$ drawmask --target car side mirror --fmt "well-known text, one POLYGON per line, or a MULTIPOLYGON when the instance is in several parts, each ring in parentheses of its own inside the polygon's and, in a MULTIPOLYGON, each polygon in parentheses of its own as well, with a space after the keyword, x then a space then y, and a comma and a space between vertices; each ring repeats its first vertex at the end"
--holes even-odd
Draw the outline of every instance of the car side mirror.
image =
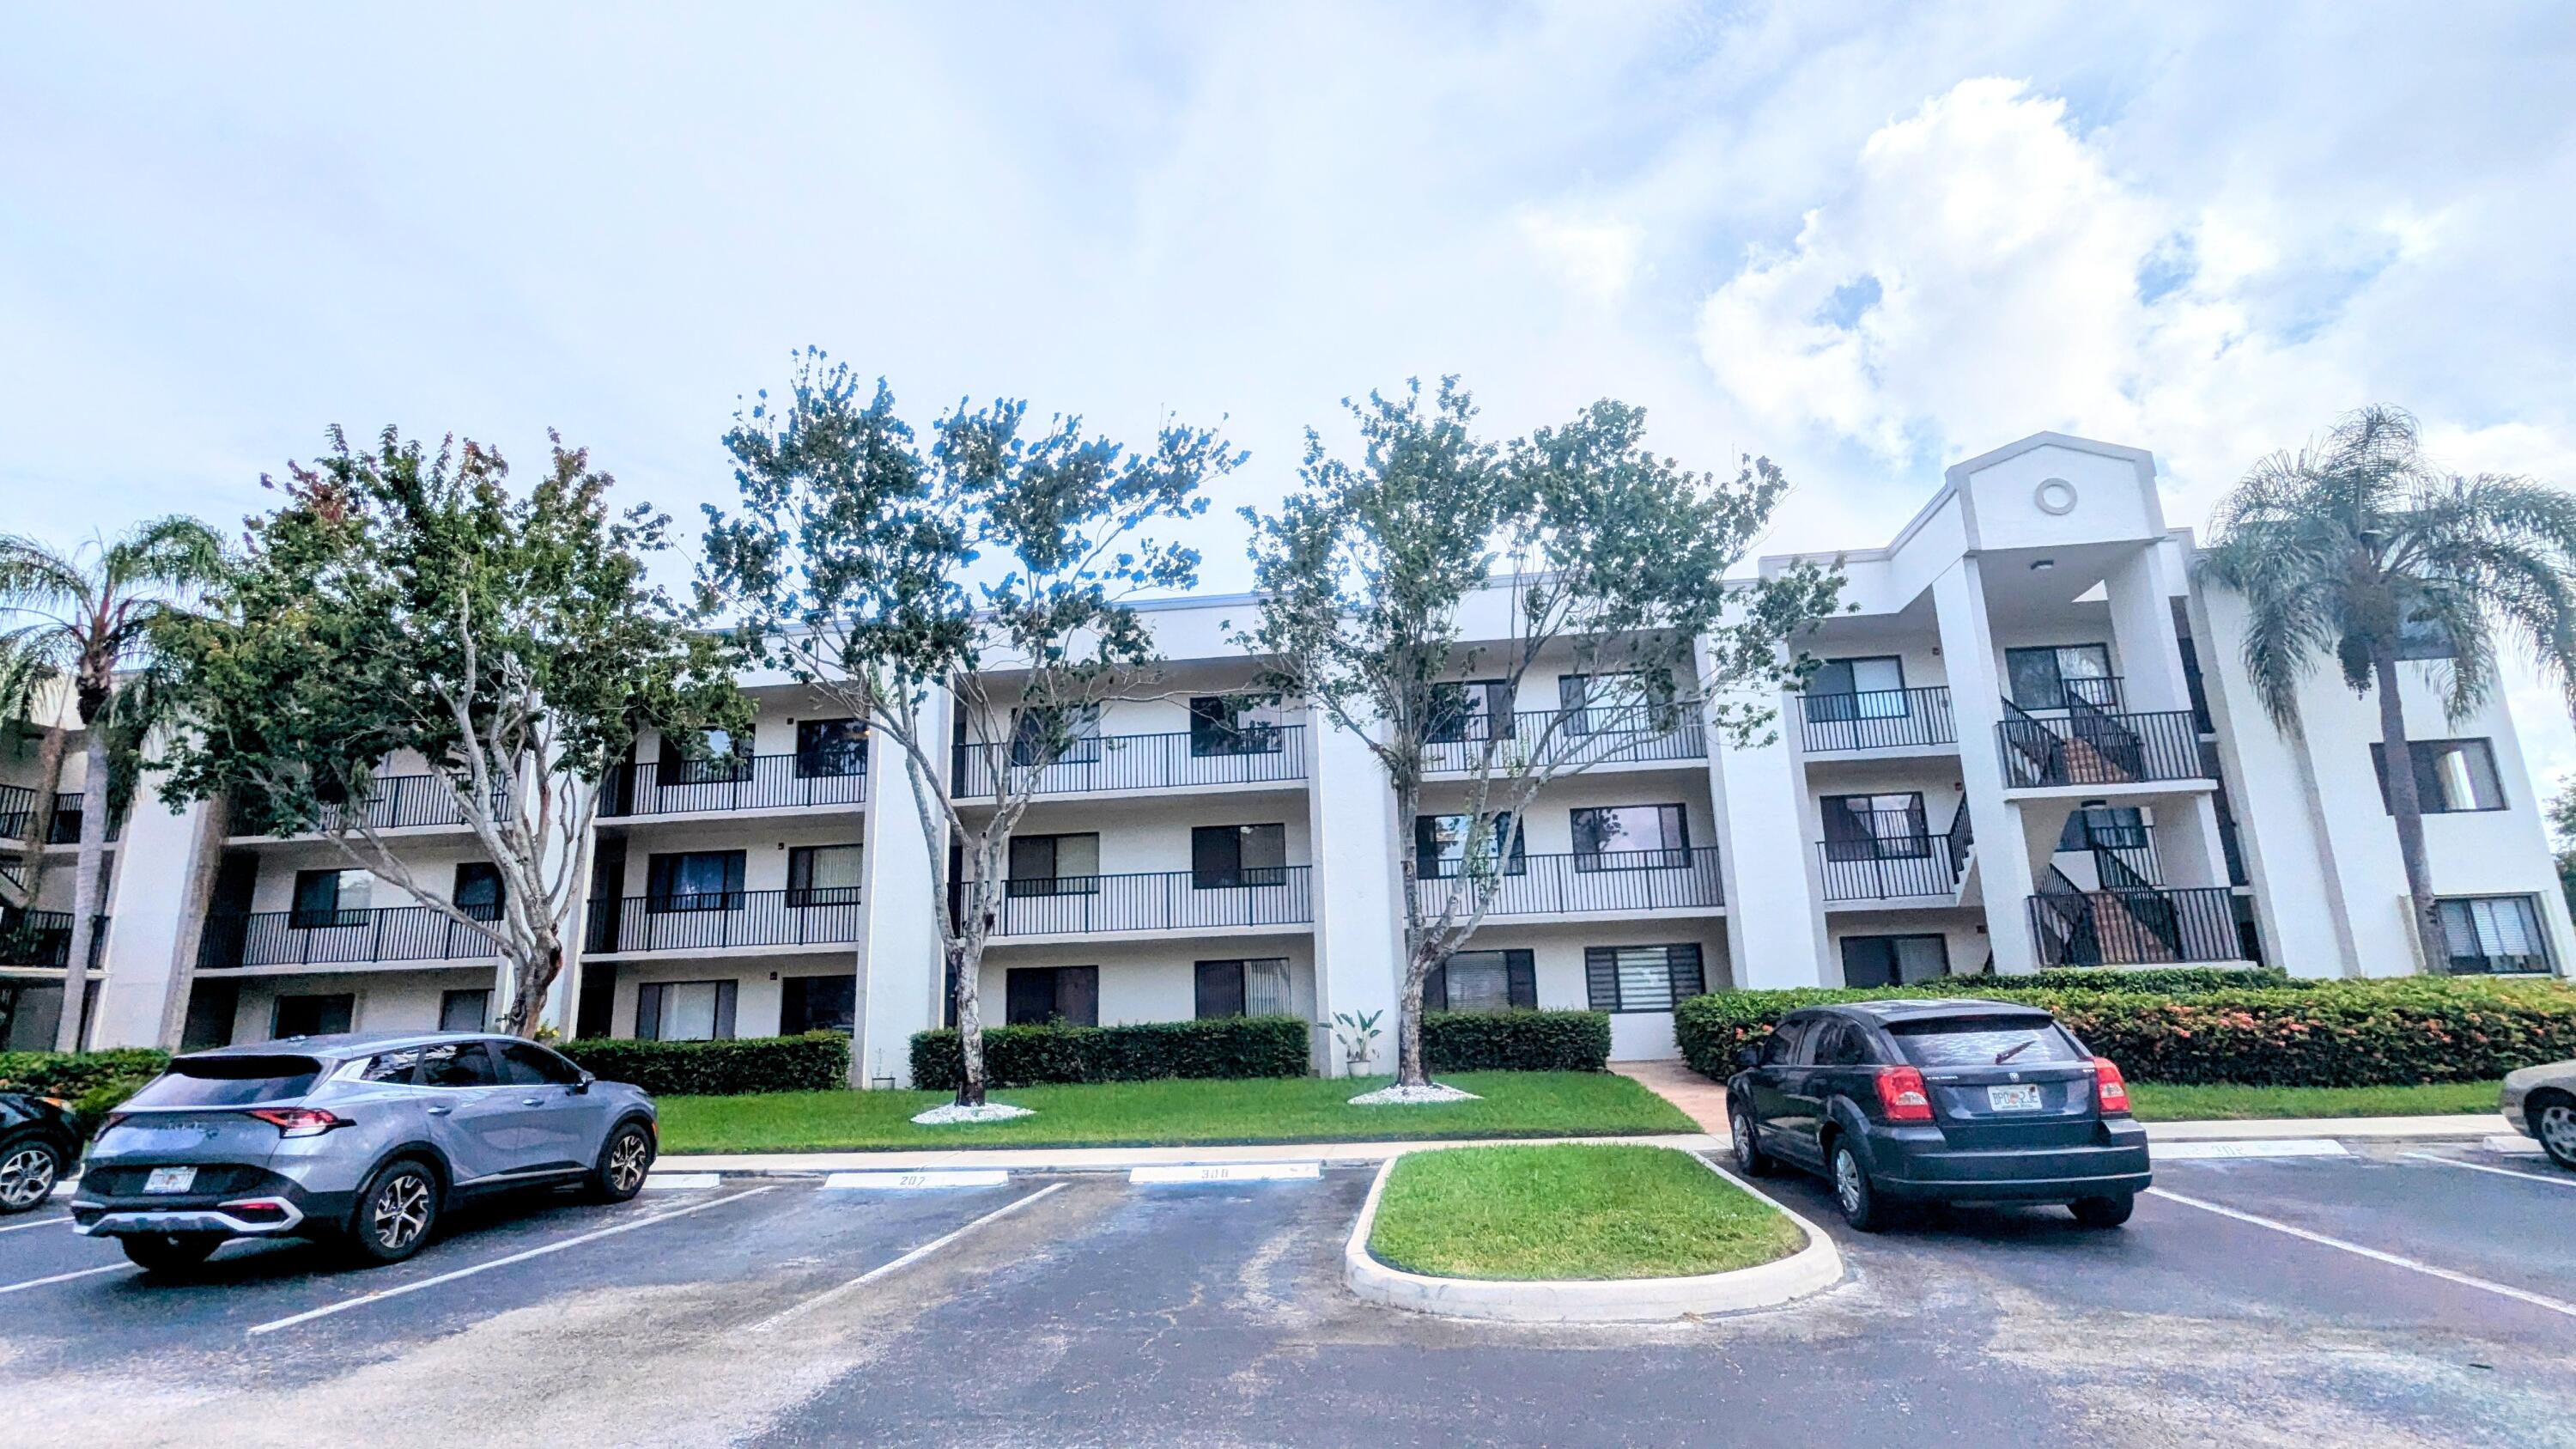
POLYGON ((597 1080, 594 1074, 585 1070, 571 1089, 574 1094, 586 1094, 597 1080))
POLYGON ((1737 1066, 1742 1069, 1752 1069, 1760 1065, 1760 1055, 1758 1051, 1749 1047, 1738 1049, 1735 1058, 1737 1066))

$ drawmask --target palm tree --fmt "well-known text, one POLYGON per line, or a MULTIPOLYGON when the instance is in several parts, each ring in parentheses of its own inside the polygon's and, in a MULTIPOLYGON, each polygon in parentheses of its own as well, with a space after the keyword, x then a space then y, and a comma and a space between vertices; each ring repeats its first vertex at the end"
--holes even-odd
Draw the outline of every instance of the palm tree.
POLYGON ((131 678, 147 652, 149 632, 171 611, 185 607, 221 566, 224 548, 214 533, 193 518, 176 515, 144 522, 114 541, 96 539, 66 553, 29 537, 0 534, 0 616, 24 621, 17 634, 28 651, 72 679, 75 706, 84 731, 86 768, 72 926, 58 1047, 67 1051, 79 1049, 95 920, 104 897, 103 867, 118 744, 139 748, 161 691, 136 687, 131 678))
POLYGON ((35 717, 58 673, 49 659, 29 642, 29 630, 0 631, 0 753, 19 756, 31 735, 36 738, 38 768, 32 806, 16 841, 0 840, 0 907, 32 908, 41 885, 44 838, 49 831, 53 799, 58 788, 64 743, 63 731, 35 717))
POLYGON ((2429 878, 2418 781, 2399 689, 2398 665, 2408 643, 2446 643, 2450 657, 2431 667, 2450 721, 2463 720, 2494 691, 2499 637, 2526 643, 2576 714, 2576 495, 2517 476, 2443 474, 2423 458, 2416 421, 2403 411, 2374 407, 2348 414, 2319 443, 2258 462, 2217 510, 2215 544, 2201 565, 2207 576, 2239 592, 2247 609, 2242 661, 2266 710, 2284 732, 2297 724, 2296 688, 2321 658, 2332 658, 2355 694, 2375 694, 2380 717, 2385 787, 2398 836, 2423 961, 2434 970, 2449 954, 2429 878))

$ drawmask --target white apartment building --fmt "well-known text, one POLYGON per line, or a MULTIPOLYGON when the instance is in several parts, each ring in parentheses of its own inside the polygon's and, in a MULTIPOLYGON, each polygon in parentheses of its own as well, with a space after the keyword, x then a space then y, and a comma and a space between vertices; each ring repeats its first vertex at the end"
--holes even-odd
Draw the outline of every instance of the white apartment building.
MULTIPOLYGON (((2418 961, 2394 831, 2376 782, 2377 709, 2322 672, 2304 689, 2300 729, 2276 731, 2237 666, 2242 610, 2194 578, 2192 536, 2165 523, 2148 452, 2043 433, 1952 467, 1930 503, 1884 547, 1839 554, 1851 605, 1800 644, 1826 663, 1804 694, 1781 697, 1776 741, 1756 749, 1715 748, 1702 730, 1635 731, 1537 801, 1488 919, 1433 993, 1447 1007, 1592 1007, 1612 1013, 1615 1056, 1672 1055, 1672 1001, 1700 988, 1863 985, 2050 967, 2269 961, 2308 976, 2566 970, 2576 951, 2534 788, 2503 699, 2450 724, 2432 684, 2440 640, 2405 668, 2435 882, 2451 937, 2450 960, 2418 961)), ((1049 768, 1011 847, 1006 904, 980 980, 987 1020, 1119 1023, 1286 1011, 1314 1022, 1320 1070, 1335 1013, 1392 1011, 1401 952, 1397 850, 1407 830, 1426 848, 1433 892, 1462 789, 1435 780, 1420 821, 1403 821, 1367 748, 1307 708, 1236 711, 1253 670, 1226 638, 1251 599, 1169 600, 1146 609, 1169 663, 1152 699, 1106 706, 1094 740, 1049 768)), ((698 1038, 848 1028, 871 1081, 904 1084, 910 1034, 943 1021, 945 997, 923 827, 900 772, 872 773, 863 741, 827 699, 774 675, 747 681, 760 709, 751 736, 696 760, 649 737, 609 783, 585 862, 587 907, 552 1015, 566 1034, 698 1038)), ((468 935, 338 861, 320 840, 200 839, 196 821, 144 798, 123 825, 89 1032, 92 1045, 249 1041, 298 1032, 481 1024, 500 980, 468 935), (212 870, 214 909, 202 923, 178 919, 191 871, 212 870)), ((375 811, 411 842, 413 867, 477 890, 471 837, 394 763, 375 811)), ((0 972, 9 1046, 50 1044, 64 963, 35 930, 0 972)), ((956 750, 953 787, 969 806, 1010 746, 956 750)), ((34 903, 47 930, 68 926, 69 854, 34 903)), ((1539 669, 1520 694, 1557 699, 1557 670, 1539 669)), ((0 785, 0 830, 25 790, 0 785)))

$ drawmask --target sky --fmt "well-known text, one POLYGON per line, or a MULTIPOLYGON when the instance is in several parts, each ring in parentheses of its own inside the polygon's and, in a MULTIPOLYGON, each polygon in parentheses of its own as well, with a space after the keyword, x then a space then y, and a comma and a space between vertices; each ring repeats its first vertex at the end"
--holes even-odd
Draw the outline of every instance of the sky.
MULTIPOLYGON (((683 516, 735 496, 721 436, 738 406, 810 344, 888 381, 918 425, 963 398, 1015 397, 1139 441, 1167 419, 1214 425, 1252 453, 1200 528, 1208 589, 1248 579, 1234 507, 1290 488, 1306 427, 1336 438, 1339 398, 1457 372, 1505 437, 1612 395, 1646 407, 1654 446, 1704 470, 1766 453, 1795 483, 1763 552, 1878 545, 1932 493, 1945 464, 2046 428, 2138 445, 2157 454, 2169 522, 2197 527, 2247 465, 2368 402, 2415 410, 2441 463, 2576 480, 2576 6, 2314 4, 1328 4, 12 7, 0 14, 0 527, 69 542, 173 510, 229 525, 265 506, 258 479, 318 450, 327 425, 476 437, 534 470, 553 426, 641 498, 683 516)), ((2576 770, 2576 736, 2557 697, 2518 660, 2508 682, 2539 782, 2576 770)))

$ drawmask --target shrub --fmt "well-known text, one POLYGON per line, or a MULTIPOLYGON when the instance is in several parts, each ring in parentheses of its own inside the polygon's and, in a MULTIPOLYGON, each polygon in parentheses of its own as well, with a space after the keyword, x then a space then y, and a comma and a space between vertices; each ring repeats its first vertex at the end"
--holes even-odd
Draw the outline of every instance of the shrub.
POLYGON ((94 1132, 107 1114, 167 1066, 170 1054, 152 1049, 117 1049, 79 1053, 39 1052, 0 1052, 0 1089, 68 1099, 86 1129, 94 1132))
POLYGON ((2576 990, 2561 984, 2401 978, 2174 995, 2102 989, 2013 990, 1954 982, 1906 988, 1724 992, 1691 998, 1676 1008, 1676 1031, 1685 1059, 1696 1071, 1721 1080, 1733 1071, 1737 1050, 1761 1045, 1779 1016, 1796 1008, 1842 1001, 1965 994, 2021 1002, 2049 1010, 2093 1050, 2112 1059, 2134 1080, 2179 1084, 2225 1082, 2288 1086, 2404 1085, 2494 1078, 2518 1067, 2576 1056, 2576 990))
POLYGON ((1607 1013, 1584 1010, 1526 1010, 1428 1013, 1422 1018, 1423 1048, 1432 1071, 1528 1070, 1533 1071, 1605 1071, 1610 1049, 1610 1023, 1607 1013))
POLYGON ((2022 977, 1981 979, 2009 989, 2074 990, 2111 990, 2171 995, 2187 995, 2224 990, 2265 989, 2303 989, 2316 983, 2309 979, 2292 977, 2280 967, 2250 966, 2238 967, 2201 966, 2125 968, 2081 967, 2044 969, 2022 977))
POLYGON ((738 1095, 752 1093, 846 1088, 851 1039, 838 1032, 817 1032, 799 1036, 708 1041, 657 1041, 599 1038, 565 1042, 558 1048, 568 1059, 602 1079, 632 1084, 654 1095, 738 1095))
MULTIPOLYGON (((1252 1078, 1306 1075, 1310 1059, 1310 1026, 1298 1017, 1268 1016, 1134 1024, 1109 1027, 1011 1026, 987 1028, 983 1033, 987 1083, 992 1087, 1184 1078, 1252 1078)), ((958 1033, 951 1028, 916 1033, 909 1042, 914 1086, 943 1092, 955 1090, 963 1068, 958 1033)))

